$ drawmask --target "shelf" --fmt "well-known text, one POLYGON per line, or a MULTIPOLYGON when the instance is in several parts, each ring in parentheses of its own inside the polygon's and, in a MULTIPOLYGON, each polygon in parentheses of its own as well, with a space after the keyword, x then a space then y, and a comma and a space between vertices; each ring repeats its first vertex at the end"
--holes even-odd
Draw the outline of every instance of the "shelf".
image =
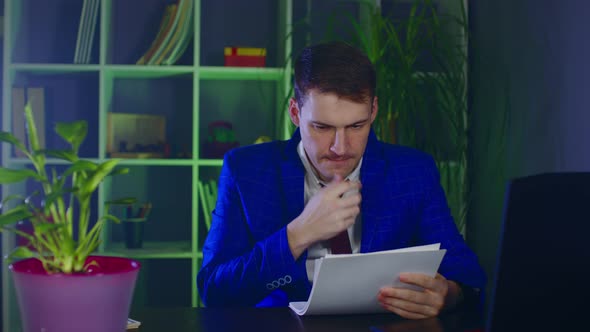
POLYGON ((76 64, 46 64, 48 63, 40 64, 15 63, 10 65, 9 64, 9 68, 16 71, 33 73, 36 74, 60 74, 69 73, 92 72, 98 72, 101 66, 90 64, 86 65, 76 64))
POLYGON ((142 158, 135 159, 131 159, 119 158, 119 165, 138 166, 192 166, 195 162, 190 159, 140 159, 142 158))
POLYGON ((191 66, 156 66, 134 65, 107 65, 103 68, 114 78, 158 78, 190 74, 194 73, 194 68, 191 66))
POLYGON ((203 256, 200 252, 196 254, 192 252, 190 241, 181 241, 177 242, 144 242, 142 248, 136 249, 127 249, 124 243, 120 242, 115 242, 108 245, 104 252, 100 253, 101 255, 118 256, 141 259, 142 258, 161 258, 165 259, 182 258, 200 258, 203 256))
POLYGON ((199 159, 198 164, 200 166, 216 166, 221 167, 223 164, 223 160, 221 159, 199 159))
POLYGON ((201 79, 216 80, 257 80, 278 81, 282 79, 283 73, 283 68, 234 67, 209 66, 199 67, 199 76, 201 79))

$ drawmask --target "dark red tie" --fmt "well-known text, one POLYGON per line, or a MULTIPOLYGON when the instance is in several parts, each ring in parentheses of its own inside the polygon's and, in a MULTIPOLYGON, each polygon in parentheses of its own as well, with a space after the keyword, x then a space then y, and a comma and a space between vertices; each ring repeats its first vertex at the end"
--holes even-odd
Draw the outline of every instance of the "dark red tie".
POLYGON ((351 246, 347 230, 345 230, 338 234, 334 237, 330 239, 330 245, 332 252, 332 254, 350 254, 352 253, 351 246))
MULTIPOLYGON (((351 246, 347 230, 345 230, 329 240, 332 254, 352 254, 351 246)), ((322 189, 326 185, 318 181, 318 183, 322 189)))

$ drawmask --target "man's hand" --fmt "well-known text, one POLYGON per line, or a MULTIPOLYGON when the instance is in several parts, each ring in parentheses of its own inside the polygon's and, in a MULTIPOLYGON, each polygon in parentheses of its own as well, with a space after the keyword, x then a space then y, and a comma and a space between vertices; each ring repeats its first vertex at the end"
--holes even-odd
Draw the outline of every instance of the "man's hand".
POLYGON ((360 211, 359 205, 361 201, 360 189, 362 185, 357 181, 343 181, 341 176, 336 175, 331 183, 317 192, 309 201, 301 214, 287 226, 287 231, 290 248, 295 260, 310 246, 318 241, 330 239, 353 224, 360 211))
POLYGON ((454 306, 459 298, 460 288, 455 282, 448 280, 438 273, 435 278, 426 275, 414 273, 404 273, 400 275, 400 280, 405 283, 416 285, 424 289, 420 291, 389 287, 384 287, 380 289, 378 296, 378 300, 384 308, 405 318, 414 319, 419 319, 437 316, 443 309, 454 306))

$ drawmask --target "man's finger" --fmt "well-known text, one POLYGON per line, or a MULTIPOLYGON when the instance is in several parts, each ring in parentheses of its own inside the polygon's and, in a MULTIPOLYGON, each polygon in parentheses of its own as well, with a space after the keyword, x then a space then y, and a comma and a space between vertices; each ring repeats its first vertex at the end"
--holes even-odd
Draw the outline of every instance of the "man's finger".
POLYGON ((409 284, 415 285, 423 288, 432 290, 436 290, 440 288, 439 281, 434 278, 424 274, 416 273, 401 273, 399 277, 400 277, 400 281, 409 284))
POLYGON ((332 182, 330 185, 325 188, 330 191, 332 195, 338 198, 342 198, 346 193, 351 192, 357 192, 361 189, 361 185, 359 181, 344 181, 336 183, 332 182))
POLYGON ((420 304, 428 302, 428 298, 429 294, 412 290, 399 288, 388 287, 380 288, 379 296, 382 296, 390 298, 395 298, 415 303, 420 304))
POLYGON ((394 298, 380 297, 379 300, 382 304, 384 304, 410 312, 423 315, 430 316, 436 316, 439 312, 433 307, 429 306, 425 304, 420 304, 394 298))

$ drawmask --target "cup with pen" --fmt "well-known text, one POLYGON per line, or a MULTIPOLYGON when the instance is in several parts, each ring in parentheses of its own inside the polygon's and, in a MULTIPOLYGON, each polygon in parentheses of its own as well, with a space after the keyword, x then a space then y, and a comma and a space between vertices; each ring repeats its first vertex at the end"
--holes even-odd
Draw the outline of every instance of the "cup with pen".
POLYGON ((142 248, 145 223, 151 211, 152 206, 151 202, 138 205, 128 205, 125 214, 126 216, 123 220, 125 240, 126 247, 129 249, 135 249, 142 248))

